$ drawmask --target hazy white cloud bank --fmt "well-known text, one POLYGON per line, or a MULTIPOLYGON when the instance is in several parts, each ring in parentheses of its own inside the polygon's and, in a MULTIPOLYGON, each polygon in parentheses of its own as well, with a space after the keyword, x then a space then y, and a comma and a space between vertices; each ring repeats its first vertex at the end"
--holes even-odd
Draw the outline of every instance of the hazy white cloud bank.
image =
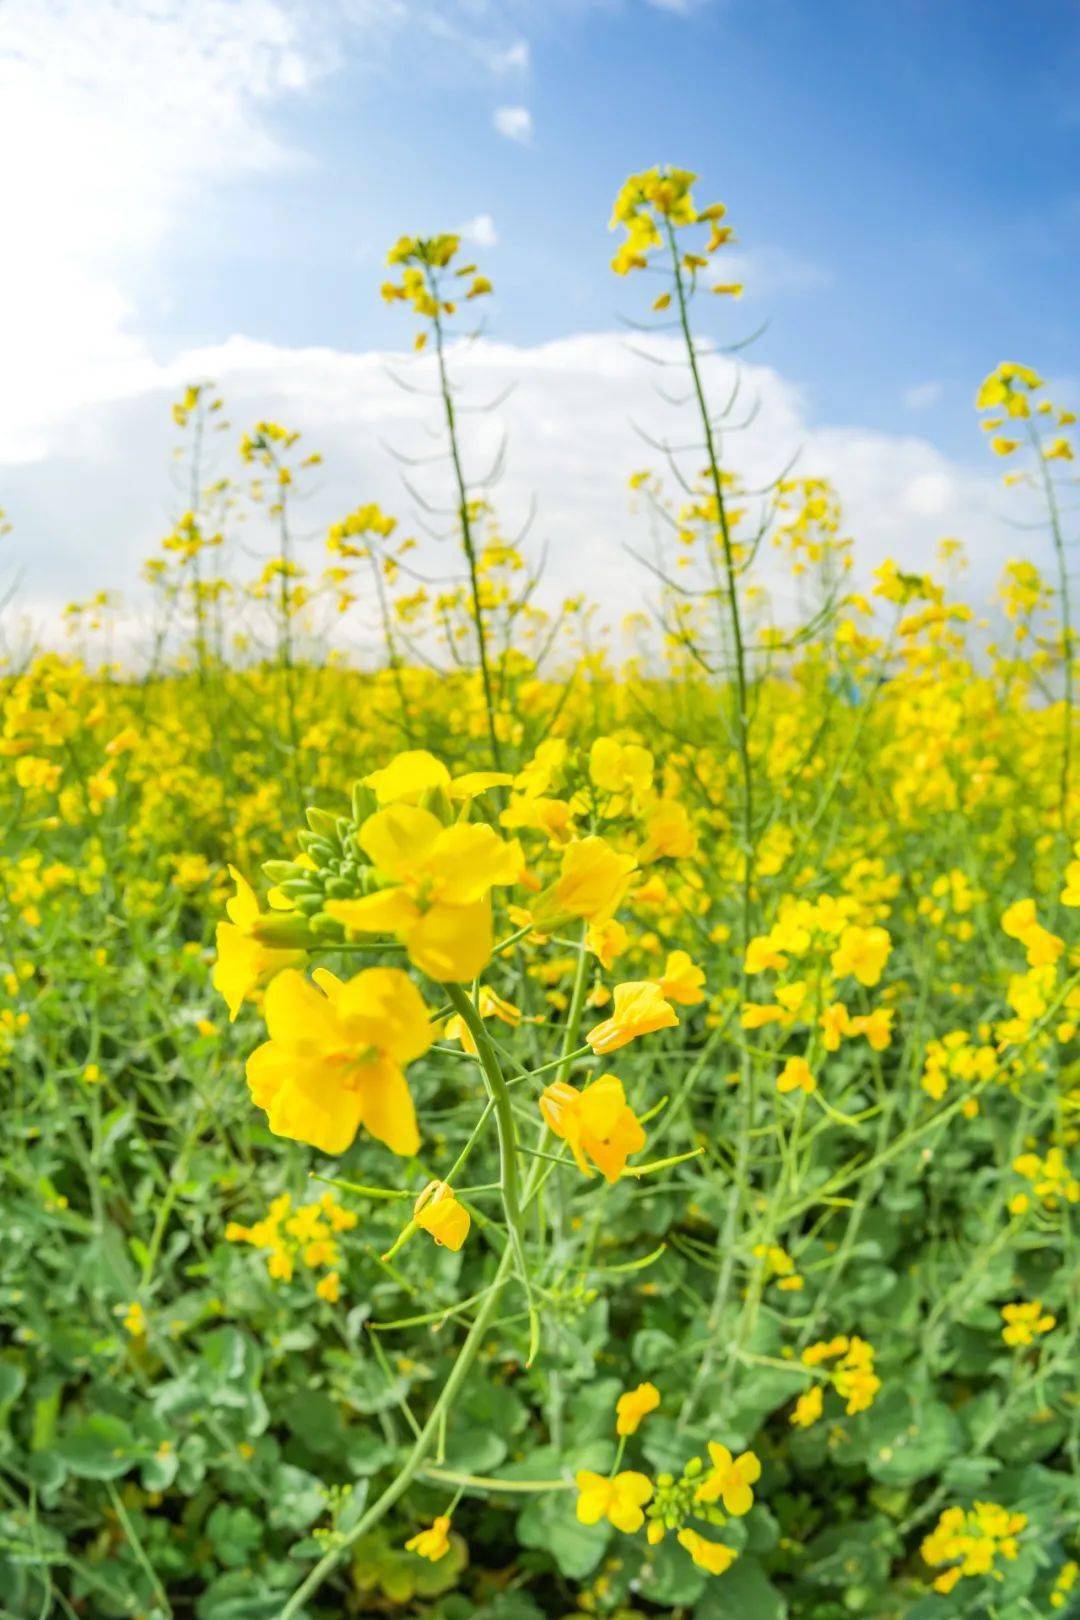
MULTIPOLYGON (((37 457, 6 468, 6 502, 18 526, 4 546, 23 571, 22 602, 37 620, 47 622, 61 603, 109 585, 138 600, 137 570, 184 504, 169 480, 169 401, 188 380, 215 378, 225 394, 235 439, 248 424, 267 415, 302 430, 306 447, 324 452, 315 490, 296 514, 312 566, 321 566, 325 526, 353 506, 374 498, 400 515, 407 530, 420 518, 388 447, 421 458, 438 445, 436 401, 396 385, 394 375, 405 375, 413 389, 431 385, 430 363, 410 356, 279 347, 238 337, 156 368, 146 360, 129 388, 53 421, 37 457)), ((617 335, 592 333, 529 348, 482 340, 457 352, 453 366, 465 399, 479 405, 514 387, 495 413, 464 415, 468 467, 477 477, 497 459, 504 431, 507 437, 506 472, 493 494, 507 533, 523 522, 534 499, 539 510, 528 545, 548 548, 547 598, 583 591, 600 602, 612 621, 649 599, 654 584, 625 548, 650 549, 646 516, 630 514, 629 473, 658 459, 633 431, 632 421, 673 443, 687 440, 693 424, 658 398, 656 372, 617 335)), ((831 476, 841 493, 863 574, 889 553, 911 568, 930 563, 937 540, 950 533, 967 539, 975 560, 973 589, 984 590, 1017 540, 997 515, 1001 502, 991 477, 963 469, 924 440, 807 423, 797 390, 768 367, 743 367, 743 399, 758 404, 753 428, 731 439, 731 460, 751 483, 768 481, 799 450, 799 472, 831 476)), ((448 503, 447 467, 441 462, 407 474, 435 506, 448 503)), ((704 368, 718 400, 730 390, 730 361, 713 357, 704 368)), ((428 568, 450 572, 455 560, 419 531, 428 568)), ((655 340, 656 352, 673 359, 667 340, 655 340)))
MULTIPOLYGON (((170 398, 189 380, 213 378, 223 387, 236 432, 261 416, 279 415, 326 455, 325 471, 302 520, 312 534, 362 499, 379 498, 408 521, 409 503, 384 440, 411 454, 430 449, 425 401, 391 383, 387 356, 256 344, 241 335, 162 365, 135 324, 135 292, 144 278, 165 285, 169 241, 204 188, 259 180, 305 158, 274 138, 269 113, 292 98, 310 93, 339 66, 345 43, 396 27, 468 34, 477 69, 503 85, 505 135, 528 138, 526 109, 512 106, 506 78, 529 70, 525 29, 537 5, 479 0, 2 0, 0 18, 0 214, 7 230, 0 260, 0 500, 17 526, 0 551, 0 587, 20 568, 24 606, 46 623, 62 603, 105 587, 137 593, 137 569, 178 513, 168 474, 170 398)), ((507 474, 498 496, 508 530, 538 501, 535 540, 550 543, 549 594, 583 590, 603 601, 613 617, 640 603, 650 586, 623 546, 649 544, 643 518, 629 519, 625 476, 650 459, 628 422, 683 441, 688 425, 673 420, 655 392, 657 373, 613 334, 595 334, 529 348, 480 341, 457 362, 462 382, 477 401, 518 385, 496 417, 468 417, 472 465, 479 470, 495 455, 503 423, 509 435, 507 474)), ((889 550, 917 566, 946 532, 968 539, 984 584, 1017 541, 995 515, 1000 505, 991 477, 951 463, 926 441, 810 423, 792 385, 765 367, 748 367, 745 392, 761 403, 753 433, 732 441, 735 458, 750 479, 768 479, 801 447, 801 470, 834 477, 867 568, 889 550)), ((771 270, 778 281, 821 277, 820 269, 777 259, 771 270)), ((480 246, 496 240, 494 220, 481 214, 463 229, 480 246)))

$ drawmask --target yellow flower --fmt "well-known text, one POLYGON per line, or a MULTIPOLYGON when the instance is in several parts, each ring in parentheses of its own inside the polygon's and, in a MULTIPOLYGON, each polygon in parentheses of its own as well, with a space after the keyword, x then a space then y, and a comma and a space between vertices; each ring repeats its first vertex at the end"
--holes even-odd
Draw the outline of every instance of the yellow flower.
POLYGON ((457 1200, 450 1186, 442 1181, 434 1180, 427 1185, 415 1201, 413 1218, 417 1225, 432 1236, 436 1243, 456 1252, 460 1250, 469 1231, 471 1220, 468 1212, 457 1200))
POLYGON ((625 951, 629 943, 629 936, 625 927, 614 918, 610 918, 601 923, 593 923, 589 925, 586 936, 586 946, 598 959, 604 968, 610 970, 616 957, 625 951))
POLYGON ((253 936, 253 929, 260 917, 258 901, 252 888, 236 869, 230 865, 229 872, 236 885, 236 894, 226 902, 226 911, 230 921, 219 923, 216 930, 217 958, 212 977, 213 986, 225 999, 229 1009, 230 1021, 234 1021, 244 1000, 257 986, 285 968, 294 966, 303 960, 304 953, 298 950, 269 947, 253 936))
POLYGON ((736 1551, 721 1543, 712 1542, 690 1527, 685 1527, 677 1532, 677 1541, 690 1555, 694 1564, 710 1574, 717 1575, 725 1573, 735 1561, 738 1555, 736 1551))
POLYGON ((837 948, 831 955, 832 972, 838 977, 852 975, 865 987, 873 987, 878 983, 891 948, 891 941, 888 933, 884 928, 877 926, 866 928, 852 924, 843 929, 837 948))
POLYGON ((697 839, 689 815, 684 806, 671 799, 661 799, 649 814, 645 823, 646 839, 638 855, 639 863, 643 865, 661 858, 679 859, 689 857, 697 849, 697 839))
POLYGON ((705 973, 684 950, 675 950, 668 955, 664 970, 657 982, 662 993, 668 1000, 684 1005, 697 1005, 706 999, 704 993, 705 973))
POLYGON ((1043 1335, 1050 1332, 1056 1324, 1056 1317, 1044 1311, 1040 1300, 1029 1302, 1018 1302, 1002 1307, 1001 1314, 1006 1325, 1002 1331, 1002 1338, 1007 1345, 1018 1347, 1030 1345, 1037 1335, 1043 1335))
POLYGON ((788 1093, 798 1089, 809 1095, 816 1090, 816 1081, 804 1057, 792 1056, 787 1061, 783 1069, 777 1078, 777 1088, 782 1093, 788 1093))
POLYGON ((581 918, 593 923, 602 923, 612 916, 626 894, 630 878, 637 865, 635 856, 618 853, 600 836, 589 837, 569 843, 562 853, 559 879, 536 900, 533 911, 538 923, 547 925, 562 919, 581 918))
POLYGON ((1019 900, 1008 907, 1001 917, 1001 925, 1004 932, 1024 945, 1029 967, 1036 968, 1052 965, 1065 951, 1064 941, 1040 925, 1037 920, 1035 900, 1028 898, 1019 900))
POLYGON ((122 1320, 124 1328, 132 1338, 139 1339, 143 1338, 147 1335, 148 1323, 144 1309, 139 1301, 132 1301, 124 1310, 122 1320))
POLYGON ((653 1484, 645 1475, 634 1471, 624 1471, 608 1478, 588 1470, 580 1470, 575 1477, 578 1491, 577 1520, 586 1525, 593 1525, 605 1519, 623 1533, 635 1533, 644 1522, 643 1506, 652 1498, 653 1484))
POLYGON ((846 1007, 842 1002, 835 1002, 826 1006, 820 1015, 819 1024, 823 1033, 823 1043, 827 1051, 834 1052, 839 1049, 842 1038, 851 1033, 851 1020, 846 1007))
POLYGON ((648 793, 652 784, 654 764, 652 753, 646 748, 633 744, 621 744, 611 737, 597 737, 590 748, 589 773, 593 785, 605 792, 617 795, 628 792, 636 804, 648 793))
POLYGON ((245 1068, 253 1102, 266 1111, 271 1132, 311 1144, 327 1154, 340 1154, 350 1146, 360 1125, 398 1154, 413 1155, 420 1146, 415 1114, 402 1066, 425 1053, 433 1041, 428 1011, 409 976, 395 968, 366 969, 345 983, 319 969, 318 988, 291 968, 280 974, 269 985, 264 1006, 270 1039, 252 1053, 245 1068))
POLYGON ((405 1549, 433 1563, 438 1562, 450 1549, 449 1535, 451 1520, 449 1516, 441 1515, 435 1519, 430 1527, 418 1533, 405 1542, 405 1549))
POLYGON ((823 1390, 821 1385, 815 1385, 798 1397, 795 1407, 789 1418, 791 1424, 804 1428, 810 1427, 821 1417, 823 1408, 823 1390))
POLYGON ((321 1278, 316 1285, 315 1292, 319 1298, 333 1305, 339 1301, 341 1292, 340 1277, 338 1271, 331 1271, 321 1278))
POLYGON ((390 885, 356 900, 328 900, 326 910, 350 931, 394 934, 403 942, 414 965, 438 982, 469 982, 477 976, 490 958, 493 942, 491 888, 515 882, 523 864, 520 845, 503 841, 486 823, 459 822, 446 828, 431 811, 404 803, 397 803, 368 817, 359 830, 359 842, 377 870, 390 885))
POLYGON ((659 1392, 651 1382, 643 1382, 634 1389, 627 1391, 620 1395, 616 1403, 616 1433, 620 1436, 630 1436, 636 1432, 643 1418, 659 1406, 661 1398, 659 1392))
POLYGON ((728 1448, 710 1441, 708 1447, 712 1467, 696 1490, 695 1501, 709 1504, 721 1499, 726 1512, 735 1517, 746 1515, 754 1504, 752 1486, 761 1476, 761 1464, 754 1452, 747 1451, 734 1458, 728 1448))
POLYGON ((633 1111, 626 1102, 623 1084, 616 1076, 607 1076, 593 1082, 580 1092, 566 1082, 556 1082, 544 1088, 539 1105, 541 1114, 553 1134, 567 1142, 582 1173, 592 1175, 586 1159, 591 1159, 610 1184, 623 1173, 628 1157, 645 1146, 645 1133, 633 1111))
POLYGON ((639 1037, 665 1028, 677 1026, 680 1021, 655 981, 628 981, 615 986, 613 1015, 588 1031, 586 1038, 594 1053, 604 1055, 618 1049, 639 1037))
POLYGON ((446 765, 427 750, 410 750, 397 755, 388 765, 363 777, 364 785, 372 789, 380 806, 404 802, 415 806, 425 794, 441 791, 453 799, 470 799, 497 785, 506 785, 514 781, 510 774, 498 772, 470 772, 454 780, 446 765))

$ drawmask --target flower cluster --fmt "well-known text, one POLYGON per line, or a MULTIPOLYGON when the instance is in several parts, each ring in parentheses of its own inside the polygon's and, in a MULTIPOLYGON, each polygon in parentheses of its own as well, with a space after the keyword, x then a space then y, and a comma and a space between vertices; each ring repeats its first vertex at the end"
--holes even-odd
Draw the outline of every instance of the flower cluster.
MULTIPOLYGON (((853 1416, 870 1408, 882 1387, 880 1379, 874 1371, 875 1354, 872 1346, 858 1336, 839 1335, 830 1340, 816 1342, 804 1348, 801 1358, 803 1365, 809 1368, 822 1368, 829 1383, 844 1402, 847 1415, 853 1416)), ((790 1418, 792 1424, 800 1428, 810 1427, 822 1416, 824 1408, 824 1392, 822 1384, 816 1383, 798 1398, 790 1418)))
POLYGON ((290 1282, 293 1278, 298 1262, 310 1270, 324 1273, 316 1283, 315 1292, 319 1298, 335 1304, 340 1296, 341 1251, 336 1238, 357 1226, 358 1216, 341 1205, 331 1193, 325 1194, 316 1202, 295 1206, 290 1194, 284 1192, 273 1200, 263 1218, 249 1226, 230 1221, 224 1230, 227 1242, 247 1244, 266 1253, 267 1274, 276 1281, 290 1282))
POLYGON ((994 1573, 997 1559, 1014 1560, 1019 1552, 1018 1537, 1029 1524, 1026 1515, 989 1502, 975 1502, 971 1510, 953 1506, 942 1512, 934 1529, 921 1543, 921 1555, 930 1567, 949 1566, 933 1579, 933 1588, 940 1593, 949 1593, 961 1579, 994 1573))
POLYGON ((616 1423, 619 1445, 615 1466, 607 1476, 586 1469, 576 1473, 578 1520, 589 1526, 605 1521, 624 1534, 633 1534, 645 1527, 649 1545, 656 1546, 671 1532, 689 1554, 695 1566, 714 1576, 726 1572, 738 1556, 737 1549, 702 1534, 693 1523, 694 1518, 716 1529, 726 1524, 727 1517, 742 1518, 754 1507, 754 1486, 761 1477, 761 1462, 751 1450, 736 1456, 720 1442, 708 1443, 708 1465, 699 1457, 690 1458, 679 1477, 662 1471, 654 1481, 641 1472, 620 1469, 626 1439, 636 1433, 642 1419, 661 1404, 660 1392, 648 1381, 625 1393, 617 1400, 616 1423))

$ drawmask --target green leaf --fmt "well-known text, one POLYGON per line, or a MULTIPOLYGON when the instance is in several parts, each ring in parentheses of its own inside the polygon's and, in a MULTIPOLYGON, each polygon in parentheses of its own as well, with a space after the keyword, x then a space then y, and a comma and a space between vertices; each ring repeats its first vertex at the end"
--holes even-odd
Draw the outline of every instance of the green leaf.
POLYGON ((140 1459, 140 1449, 128 1425, 117 1417, 99 1414, 83 1419, 68 1430, 55 1449, 71 1472, 80 1477, 102 1480, 114 1479, 129 1471, 140 1459))
POLYGON ((576 1518, 576 1499, 573 1492, 543 1494, 532 1502, 519 1517, 517 1526, 519 1539, 523 1546, 542 1549, 549 1552, 561 1573, 569 1579, 579 1580, 590 1574, 598 1565, 614 1532, 605 1522, 594 1526, 584 1526, 576 1518))
POLYGON ((758 1561, 752 1557, 741 1555, 723 1575, 709 1581, 706 1591, 694 1610, 695 1620, 745 1620, 785 1620, 788 1612, 787 1605, 779 1591, 772 1585, 758 1561))

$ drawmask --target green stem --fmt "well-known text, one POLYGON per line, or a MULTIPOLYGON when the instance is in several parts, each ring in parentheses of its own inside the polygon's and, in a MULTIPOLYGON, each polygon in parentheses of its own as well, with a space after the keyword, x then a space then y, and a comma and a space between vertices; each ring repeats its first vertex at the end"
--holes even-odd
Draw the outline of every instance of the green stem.
POLYGON ((518 1148, 512 1101, 498 1058, 483 1019, 472 1000, 460 985, 448 984, 446 988, 449 999, 469 1030, 475 1044, 495 1114, 500 1153, 500 1188, 510 1242, 528 1304, 530 1327, 529 1365, 535 1357, 539 1342, 539 1320, 532 1297, 524 1240, 518 1161, 518 1148))
POLYGON ((433 274, 428 268, 429 287, 437 309, 431 321, 434 329, 440 388, 458 500, 458 514, 470 581, 472 616, 476 632, 492 756, 495 768, 501 770, 501 754, 495 721, 495 704, 480 597, 475 547, 473 539, 467 486, 464 475, 458 443, 453 398, 446 367, 442 323, 438 308, 439 292, 433 274))

